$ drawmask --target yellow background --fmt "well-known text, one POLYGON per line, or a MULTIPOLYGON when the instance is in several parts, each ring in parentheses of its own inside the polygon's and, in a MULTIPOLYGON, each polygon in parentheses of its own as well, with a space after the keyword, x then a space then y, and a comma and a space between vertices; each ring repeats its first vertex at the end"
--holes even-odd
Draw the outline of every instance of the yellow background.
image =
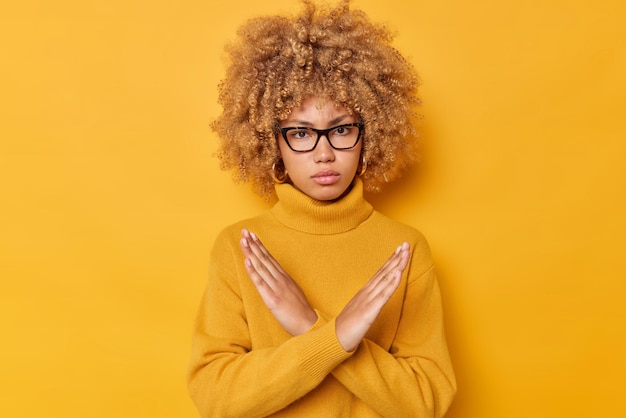
MULTIPOLYGON (((220 172, 214 157, 215 141, 207 122, 217 114, 216 85, 223 72, 222 47, 248 15, 298 10, 294 1, 104 1, 3 1, 0 12, 0 417, 196 417, 186 392, 185 377, 193 317, 204 285, 208 253, 217 232, 227 224, 262 211, 268 206, 245 185, 232 186, 229 173, 220 172)), ((626 417, 626 322, 624 240, 626 233, 626 82, 626 6, 622 0, 406 1, 357 0, 354 4, 397 31, 397 45, 417 67, 423 81, 425 163, 372 201, 383 213, 421 229, 429 239, 440 271, 449 341, 458 376, 459 392, 449 418, 626 417)))

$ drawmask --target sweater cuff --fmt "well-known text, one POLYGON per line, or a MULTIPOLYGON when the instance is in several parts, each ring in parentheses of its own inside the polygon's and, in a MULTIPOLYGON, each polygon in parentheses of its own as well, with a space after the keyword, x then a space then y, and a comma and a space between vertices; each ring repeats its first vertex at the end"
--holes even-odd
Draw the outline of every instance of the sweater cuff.
POLYGON ((329 321, 325 320, 323 315, 318 312, 318 320, 308 333, 303 334, 298 338, 297 349, 300 363, 305 370, 313 377, 320 380, 330 373, 335 367, 353 354, 344 350, 337 340, 335 329, 335 320, 334 318, 329 321))
POLYGON ((332 318, 333 317, 330 317, 324 313, 314 308, 314 312, 316 313, 318 319, 317 320, 313 325, 308 332, 309 332, 313 331, 322 327, 329 322, 332 318))

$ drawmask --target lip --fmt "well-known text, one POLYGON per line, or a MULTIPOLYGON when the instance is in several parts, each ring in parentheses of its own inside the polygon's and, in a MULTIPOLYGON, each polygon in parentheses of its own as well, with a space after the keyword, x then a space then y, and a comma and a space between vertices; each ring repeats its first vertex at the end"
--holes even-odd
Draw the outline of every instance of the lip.
POLYGON ((312 176, 313 181, 319 184, 324 185, 330 185, 334 184, 340 180, 340 174, 332 170, 322 170, 312 176))

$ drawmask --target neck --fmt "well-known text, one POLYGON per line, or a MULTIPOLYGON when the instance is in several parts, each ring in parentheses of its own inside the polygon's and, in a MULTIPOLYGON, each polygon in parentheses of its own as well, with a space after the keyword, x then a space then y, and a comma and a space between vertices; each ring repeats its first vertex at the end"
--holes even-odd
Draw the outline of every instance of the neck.
POLYGON ((373 207, 363 198, 363 185, 361 179, 356 179, 353 184, 340 198, 330 201, 320 201, 310 197, 288 184, 277 185, 276 190, 279 200, 273 208, 272 212, 280 222, 293 229, 308 233, 323 234, 334 234, 344 232, 355 228, 371 215, 373 207))

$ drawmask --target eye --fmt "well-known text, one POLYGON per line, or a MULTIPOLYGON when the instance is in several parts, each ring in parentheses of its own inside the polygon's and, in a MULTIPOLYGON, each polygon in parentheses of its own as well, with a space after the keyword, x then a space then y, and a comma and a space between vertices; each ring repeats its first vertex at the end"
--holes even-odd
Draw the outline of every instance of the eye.
POLYGON ((350 134, 350 127, 348 126, 339 126, 333 130, 333 135, 344 136, 350 134))
POLYGON ((293 129, 288 131, 288 135, 290 140, 306 140, 310 138, 311 138, 311 133, 312 132, 307 129, 293 129))

